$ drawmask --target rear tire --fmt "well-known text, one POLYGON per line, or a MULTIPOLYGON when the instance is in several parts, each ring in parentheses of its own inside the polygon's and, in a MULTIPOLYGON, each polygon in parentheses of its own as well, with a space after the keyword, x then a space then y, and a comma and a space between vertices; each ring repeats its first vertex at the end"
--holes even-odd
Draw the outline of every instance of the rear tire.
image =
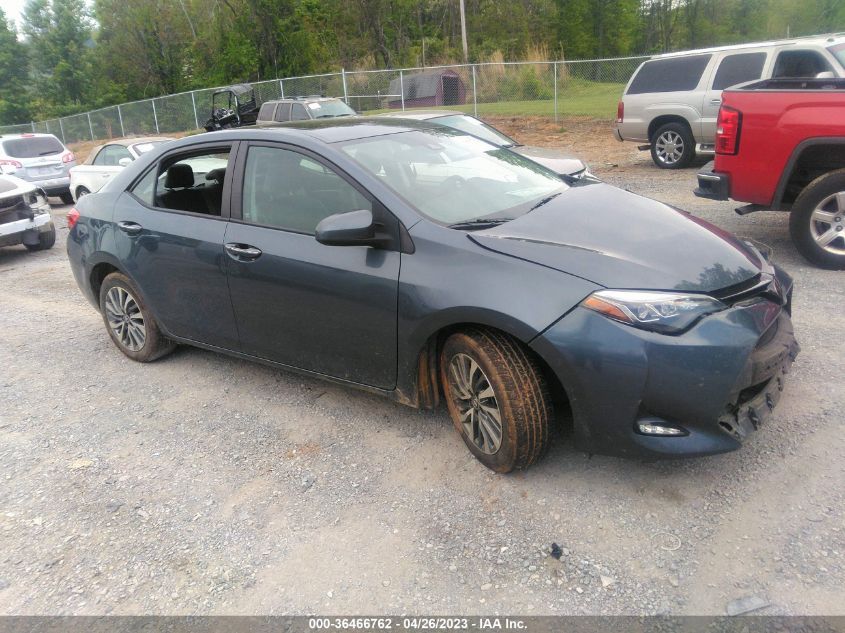
POLYGON ((53 247, 56 241, 56 231, 54 227, 51 227, 48 231, 39 233, 39 244, 25 245, 28 250, 35 251, 47 250, 53 247))
POLYGON ((69 190, 68 192, 64 192, 59 195, 60 198, 63 203, 66 204, 70 205, 74 203, 74 200, 69 190))
POLYGON ((115 345, 128 357, 139 362, 150 362, 172 352, 177 347, 175 343, 163 335, 157 323, 132 282, 123 274, 115 272, 105 277, 100 289, 100 310, 108 333, 115 345))
POLYGON ((660 169, 679 169, 687 167, 692 161, 695 156, 695 140, 688 126, 680 123, 668 123, 657 129, 652 138, 651 147, 651 154, 653 161, 660 169))
POLYGON ((793 205, 790 217, 790 234, 795 245, 800 254, 813 264, 826 269, 845 269, 845 168, 821 176, 809 184, 800 194, 793 205))
POLYGON ((440 377, 448 409, 456 429, 469 449, 478 460, 493 471, 503 473, 526 468, 541 458, 549 444, 549 430, 553 414, 552 400, 546 380, 536 360, 520 342, 502 333, 484 328, 474 328, 453 335, 446 340, 440 356, 440 377))

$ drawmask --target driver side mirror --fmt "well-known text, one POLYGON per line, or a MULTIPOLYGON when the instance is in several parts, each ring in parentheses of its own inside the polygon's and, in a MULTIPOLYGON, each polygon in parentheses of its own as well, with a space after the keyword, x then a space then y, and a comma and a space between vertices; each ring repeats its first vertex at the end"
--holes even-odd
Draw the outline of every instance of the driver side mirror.
POLYGON ((132 163, 132 159, 128 157, 123 157, 118 160, 118 162, 119 166, 124 167, 125 167, 132 163))
POLYGON ((372 212, 368 210, 359 210, 332 215, 323 219, 316 227, 315 238, 321 244, 333 246, 365 246, 382 247, 391 244, 391 239, 383 234, 379 235, 377 229, 381 226, 374 222, 372 212))

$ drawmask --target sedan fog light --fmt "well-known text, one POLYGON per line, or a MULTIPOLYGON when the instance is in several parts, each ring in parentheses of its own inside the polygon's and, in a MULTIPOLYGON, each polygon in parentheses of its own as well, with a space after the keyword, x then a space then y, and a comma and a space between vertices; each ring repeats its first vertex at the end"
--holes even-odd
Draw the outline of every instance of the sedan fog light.
POLYGON ((652 418, 643 420, 637 422, 636 427, 637 431, 641 434, 655 436, 684 436, 689 434, 685 430, 677 427, 668 425, 657 419, 652 418))

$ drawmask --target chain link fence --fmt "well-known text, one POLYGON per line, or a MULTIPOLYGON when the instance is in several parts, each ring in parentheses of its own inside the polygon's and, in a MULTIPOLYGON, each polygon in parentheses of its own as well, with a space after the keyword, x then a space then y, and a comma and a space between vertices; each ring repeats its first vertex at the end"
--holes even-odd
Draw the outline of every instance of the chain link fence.
MULTIPOLYGON (((425 108, 447 108, 483 116, 542 116, 553 117, 586 116, 605 119, 612 118, 625 85, 636 69, 648 56, 591 60, 485 63, 388 70, 349 71, 287 78, 252 83, 258 105, 273 99, 319 95, 342 98, 360 114, 369 114, 425 108)), ((0 127, 0 134, 38 132, 54 134, 66 143, 107 140, 121 137, 194 132, 201 129, 211 113, 212 97, 217 88, 210 88, 117 105, 57 119, 0 127)))

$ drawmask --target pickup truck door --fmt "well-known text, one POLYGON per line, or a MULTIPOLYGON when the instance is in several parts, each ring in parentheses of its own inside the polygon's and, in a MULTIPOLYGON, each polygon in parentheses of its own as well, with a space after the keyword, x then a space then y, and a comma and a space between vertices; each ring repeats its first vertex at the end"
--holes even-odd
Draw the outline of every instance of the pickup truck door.
POLYGON ((702 134, 703 144, 713 144, 715 138, 718 113, 722 100, 722 90, 735 85, 761 78, 766 64, 768 53, 764 51, 743 51, 732 53, 724 53, 717 62, 705 93, 702 108, 702 134))

